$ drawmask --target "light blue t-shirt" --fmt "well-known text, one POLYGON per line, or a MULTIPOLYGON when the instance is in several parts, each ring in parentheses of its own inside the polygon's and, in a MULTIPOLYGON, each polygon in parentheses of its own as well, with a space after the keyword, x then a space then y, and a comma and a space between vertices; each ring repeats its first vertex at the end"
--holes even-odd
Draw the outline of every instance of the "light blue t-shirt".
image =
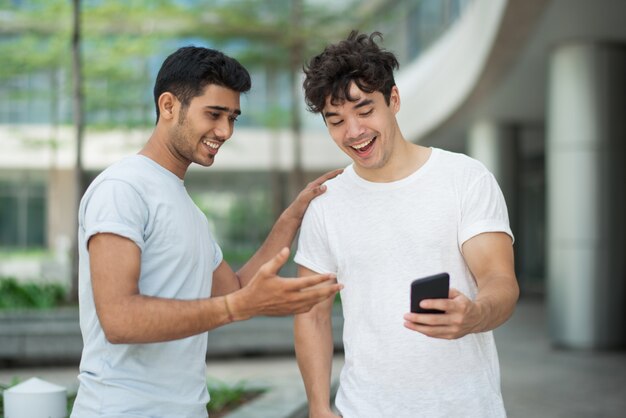
POLYGON ((72 417, 207 417, 206 404, 209 399, 206 384, 205 362, 207 339, 206 333, 168 342, 144 344, 112 344, 107 341, 98 319, 93 301, 87 245, 89 238, 98 233, 112 233, 131 239, 141 250, 140 294, 184 300, 210 297, 212 273, 222 260, 221 250, 211 236, 207 219, 190 198, 181 179, 149 158, 137 154, 124 159, 108 168, 93 181, 82 199, 79 211, 79 283, 80 325, 84 343, 79 376, 80 385, 72 417))

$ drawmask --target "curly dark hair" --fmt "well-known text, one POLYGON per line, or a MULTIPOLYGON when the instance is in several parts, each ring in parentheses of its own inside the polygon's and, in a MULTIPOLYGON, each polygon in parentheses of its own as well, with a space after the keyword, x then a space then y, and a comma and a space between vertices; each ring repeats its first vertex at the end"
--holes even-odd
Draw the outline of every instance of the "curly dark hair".
POLYGON ((192 99, 201 95, 207 85, 213 84, 228 88, 239 93, 246 93, 251 87, 251 80, 248 71, 236 60, 216 50, 202 47, 186 46, 179 49, 167 57, 163 63, 157 76, 153 92, 156 109, 157 123, 159 118, 158 98, 165 92, 172 92, 181 103, 184 111, 192 99))
POLYGON ((327 46, 322 53, 312 58, 304 68, 305 78, 303 84, 308 110, 314 113, 321 113, 329 96, 333 105, 340 104, 346 100, 355 101, 349 94, 349 88, 353 81, 359 89, 367 93, 378 91, 382 93, 388 105, 390 101, 391 88, 395 85, 393 70, 399 68, 399 64, 394 54, 379 47, 374 38, 383 39, 381 32, 374 32, 370 35, 360 34, 353 29, 346 40, 327 46))

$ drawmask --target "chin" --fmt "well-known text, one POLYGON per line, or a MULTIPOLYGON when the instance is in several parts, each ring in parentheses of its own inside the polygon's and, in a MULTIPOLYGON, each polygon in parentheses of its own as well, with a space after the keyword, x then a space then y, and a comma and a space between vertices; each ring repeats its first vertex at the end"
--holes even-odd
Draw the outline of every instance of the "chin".
POLYGON ((209 159, 211 160, 197 160, 193 162, 204 167, 209 167, 213 165, 214 161, 214 159, 209 159))

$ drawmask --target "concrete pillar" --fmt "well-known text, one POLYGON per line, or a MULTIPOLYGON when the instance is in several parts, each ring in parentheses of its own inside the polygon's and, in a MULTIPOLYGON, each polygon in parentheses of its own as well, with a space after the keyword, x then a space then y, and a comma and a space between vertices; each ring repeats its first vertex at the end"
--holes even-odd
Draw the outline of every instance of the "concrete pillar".
POLYGON ((501 189, 506 200, 510 223, 514 236, 517 232, 517 211, 518 181, 517 177, 518 169, 518 150, 517 143, 518 129, 512 125, 502 124, 486 121, 481 121, 476 123, 471 127, 468 138, 467 150, 470 156, 482 162, 494 175, 501 189))
POLYGON ((48 247, 53 251, 57 269, 55 273, 69 280, 71 256, 71 246, 72 240, 77 232, 77 220, 75 212, 76 193, 74 187, 74 177, 72 169, 55 169, 49 171, 47 205, 47 227, 48 247))
POLYGON ((625 255, 626 222, 625 188, 626 140, 626 49, 624 45, 590 43, 570 43, 554 49, 550 58, 548 97, 547 134, 548 298, 551 340, 555 345, 581 349, 613 348, 626 344, 626 278, 625 255))

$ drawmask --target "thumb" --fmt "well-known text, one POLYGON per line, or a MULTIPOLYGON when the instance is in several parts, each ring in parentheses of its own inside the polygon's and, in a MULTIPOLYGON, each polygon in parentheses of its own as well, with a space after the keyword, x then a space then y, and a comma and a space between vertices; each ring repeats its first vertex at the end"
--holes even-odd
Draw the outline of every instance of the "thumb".
POLYGON ((452 299, 462 294, 460 291, 455 288, 450 288, 449 291, 449 299, 452 299))
POLYGON ((260 270, 264 275, 269 276, 276 275, 281 267, 284 265, 288 258, 290 252, 287 247, 283 247, 274 257, 267 262, 261 266, 260 270))

